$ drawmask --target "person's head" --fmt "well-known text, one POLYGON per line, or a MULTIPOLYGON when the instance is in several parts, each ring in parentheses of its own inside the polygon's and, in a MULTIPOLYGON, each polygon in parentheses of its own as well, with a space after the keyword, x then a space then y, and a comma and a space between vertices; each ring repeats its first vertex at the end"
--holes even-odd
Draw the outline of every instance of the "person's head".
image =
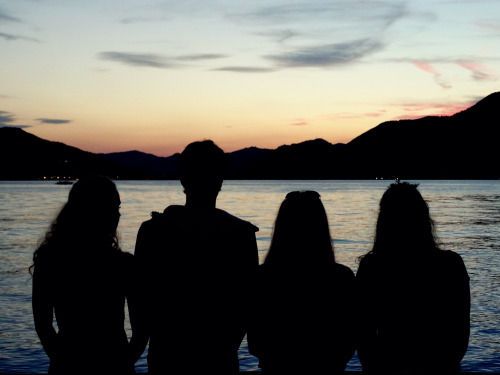
POLYGON ((327 215, 318 193, 314 191, 294 191, 289 193, 281 205, 277 216, 270 248, 265 260, 265 264, 275 266, 298 265, 315 265, 320 266, 330 264, 335 262, 327 215))
POLYGON ((428 251, 432 251, 438 249, 435 238, 433 221, 430 216, 429 207, 416 187, 419 185, 404 182, 391 184, 382 196, 376 228, 375 240, 372 252, 382 254, 406 255, 412 253, 422 254, 428 251))
POLYGON ((220 148, 211 140, 205 140, 191 143, 187 146, 181 154, 180 162, 181 172, 181 183, 187 196, 198 202, 208 201, 209 202, 214 202, 222 186, 226 164, 225 155, 224 151, 220 148))
POLYGON ((91 251, 95 249, 110 248, 118 249, 118 243, 116 233, 119 217, 120 197, 115 185, 110 179, 102 176, 88 176, 80 179, 72 186, 67 201, 60 211, 47 233, 43 242, 34 255, 35 264, 39 249, 53 249, 69 251, 73 248, 86 247, 86 251, 91 251))

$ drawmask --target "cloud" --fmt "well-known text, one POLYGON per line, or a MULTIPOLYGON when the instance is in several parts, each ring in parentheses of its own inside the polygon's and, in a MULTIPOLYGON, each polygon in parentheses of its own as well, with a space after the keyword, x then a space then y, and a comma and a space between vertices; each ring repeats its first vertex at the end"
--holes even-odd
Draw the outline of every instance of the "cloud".
POLYGON ((129 17, 120 19, 119 22, 123 24, 127 24, 144 23, 156 22, 160 22, 168 20, 168 18, 163 16, 159 16, 155 17, 129 17))
POLYGON ((243 19, 265 23, 271 23, 275 24, 280 23, 315 20, 316 24, 319 19, 335 20, 340 23, 355 21, 379 23, 382 27, 386 27, 407 14, 405 1, 358 1, 354 3, 352 0, 339 0, 330 2, 318 1, 306 1, 262 7, 257 10, 233 15, 239 20, 243 19))
POLYGON ((289 125, 294 126, 305 126, 309 125, 308 121, 307 121, 304 119, 298 119, 294 121, 289 125))
POLYGON ((107 51, 98 53, 98 57, 103 60, 118 62, 126 65, 140 67, 165 68, 171 68, 176 65, 168 61, 167 61, 165 57, 160 55, 147 53, 145 54, 124 52, 107 51))
POLYGON ((29 128, 33 126, 27 125, 10 125, 2 124, 0 121, 0 128, 18 128, 20 129, 29 128))
POLYGON ((0 38, 2 38, 8 41, 13 41, 20 40, 38 43, 42 43, 41 42, 40 40, 35 38, 12 34, 1 32, 0 33, 0 38))
POLYGON ((264 56, 265 58, 270 60, 280 67, 325 67, 348 64, 356 61, 368 55, 376 52, 384 48, 384 44, 381 41, 372 39, 360 39, 353 41, 329 44, 311 47, 300 48, 290 51, 277 54, 264 56))
POLYGON ((294 31, 290 29, 284 29, 280 30, 274 30, 259 32, 255 34, 257 35, 271 38, 272 39, 278 43, 283 43, 291 39, 300 35, 302 35, 298 32, 294 31))
POLYGON ((466 109, 475 104, 480 98, 474 97, 475 98, 470 98, 461 102, 438 102, 432 101, 426 102, 410 103, 412 102, 395 104, 398 107, 404 111, 404 113, 394 119, 414 119, 426 116, 450 116, 466 109))
POLYGON ((209 53, 203 53, 201 54, 197 54, 183 55, 175 57, 175 60, 182 61, 191 61, 210 60, 219 59, 228 57, 229 56, 223 54, 209 53))
POLYGON ((372 118, 379 117, 385 115, 387 111, 384 109, 380 109, 382 110, 377 110, 369 112, 362 113, 348 112, 342 112, 331 114, 324 116, 325 119, 329 120, 350 119, 356 119, 369 117, 372 118))
POLYGON ((214 71, 223 71, 227 72, 244 73, 267 73, 276 71, 277 70, 273 68, 263 67, 239 66, 226 66, 224 67, 223 67, 212 69, 214 71))
POLYGON ((72 120, 67 119, 63 119, 45 118, 38 118, 35 120, 39 122, 42 124, 67 124, 71 122, 72 120))
POLYGON ((0 23, 3 22, 21 22, 21 20, 20 19, 9 14, 1 9, 0 10, 0 23))
POLYGON ((433 77, 435 82, 441 87, 445 89, 449 89, 452 87, 450 83, 445 80, 442 76, 442 74, 435 69, 433 65, 426 61, 413 61, 413 64, 420 70, 429 74, 433 77))
POLYGON ((5 111, 0 110, 0 127, 22 128, 26 128, 30 127, 30 125, 20 124, 16 124, 16 119, 14 115, 12 113, 5 111))
POLYGON ((479 63, 471 61, 457 61, 457 64, 461 67, 471 72, 472 78, 477 81, 495 80, 496 78, 495 76, 487 72, 487 69, 479 63))
POLYGON ((500 33, 500 22, 499 20, 489 19, 483 19, 475 22, 475 25, 483 29, 497 33, 500 33))

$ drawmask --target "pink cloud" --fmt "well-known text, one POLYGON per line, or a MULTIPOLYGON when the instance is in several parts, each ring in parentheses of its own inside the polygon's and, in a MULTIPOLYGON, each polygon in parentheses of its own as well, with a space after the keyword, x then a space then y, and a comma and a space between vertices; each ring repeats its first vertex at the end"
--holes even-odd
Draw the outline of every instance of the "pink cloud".
POLYGON ((443 78, 441 73, 434 68, 434 66, 429 63, 425 61, 419 61, 417 60, 412 62, 418 69, 429 74, 433 76, 435 82, 441 87, 445 89, 448 89, 452 87, 451 84, 444 79, 443 78))
POLYGON ((363 113, 345 112, 341 112, 323 116, 321 117, 328 120, 349 119, 356 119, 368 117, 379 117, 383 115, 387 112, 385 109, 380 109, 382 110, 377 110, 363 113))
POLYGON ((395 120, 410 119, 414 119, 421 118, 427 116, 450 116, 466 109, 473 105, 477 100, 470 101, 457 103, 406 103, 402 105, 402 108, 405 113, 401 114, 402 115, 396 117, 395 120))
POLYGON ((493 75, 488 72, 488 69, 481 64, 476 62, 470 61, 457 61, 457 64, 461 67, 471 72, 472 76, 473 79, 478 81, 491 80, 496 78, 493 75))

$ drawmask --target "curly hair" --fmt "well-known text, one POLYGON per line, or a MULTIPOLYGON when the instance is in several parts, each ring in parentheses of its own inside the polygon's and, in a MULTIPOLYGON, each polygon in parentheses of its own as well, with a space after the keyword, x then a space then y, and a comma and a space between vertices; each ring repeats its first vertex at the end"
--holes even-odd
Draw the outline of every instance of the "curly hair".
POLYGON ((120 198, 115 185, 110 179, 102 176, 91 176, 82 178, 75 183, 70 191, 68 199, 51 225, 39 247, 34 251, 33 262, 29 269, 30 273, 36 268, 41 256, 50 254, 59 257, 60 253, 90 245, 96 247, 120 250, 116 230, 119 218, 119 212, 120 198))
POLYGON ((418 185, 405 182, 399 182, 390 185, 383 195, 379 207, 379 213, 377 221, 374 245, 370 253, 375 254, 384 254, 417 252, 420 254, 431 251, 439 250, 434 228, 434 223, 430 215, 428 204, 417 189, 418 185))

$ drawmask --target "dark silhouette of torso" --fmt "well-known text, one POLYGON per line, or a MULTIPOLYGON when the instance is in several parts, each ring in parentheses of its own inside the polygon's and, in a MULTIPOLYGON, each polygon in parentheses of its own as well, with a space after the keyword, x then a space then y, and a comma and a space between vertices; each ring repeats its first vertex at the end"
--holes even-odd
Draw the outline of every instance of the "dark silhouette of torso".
POLYGON ((210 372, 221 374, 238 374, 238 349, 246 330, 248 315, 247 306, 252 303, 252 284, 258 263, 255 233, 258 228, 219 209, 198 210, 182 206, 170 206, 162 214, 154 213, 152 219, 142 224, 138 236, 135 255, 141 270, 141 287, 146 309, 144 318, 147 322, 150 339, 148 358, 149 371, 153 374, 188 374, 210 372))
POLYGON ((323 265, 309 268, 305 266, 285 269, 273 268, 265 264, 260 266, 256 304, 259 308, 254 315, 254 322, 248 336, 251 352, 259 358, 260 365, 265 373, 280 374, 301 373, 306 374, 329 374, 342 373, 347 363, 354 353, 355 345, 355 280, 351 269, 339 264, 323 265))
POLYGON ((360 321, 362 338, 359 353, 365 371, 380 373, 452 373, 458 370, 460 362, 467 348, 469 333, 469 310, 470 306, 469 279, 461 257, 455 252, 436 250, 428 254, 387 259, 383 255, 369 254, 362 259, 357 275, 360 292, 362 317, 360 321))
POLYGON ((125 300, 130 292, 130 278, 132 274, 132 255, 113 249, 104 249, 94 248, 83 251, 64 251, 56 257, 49 252, 41 255, 34 274, 34 298, 40 298, 52 304, 58 328, 54 353, 52 353, 49 373, 56 374, 123 374, 133 372, 128 357, 128 342, 124 327, 124 314, 125 300))

